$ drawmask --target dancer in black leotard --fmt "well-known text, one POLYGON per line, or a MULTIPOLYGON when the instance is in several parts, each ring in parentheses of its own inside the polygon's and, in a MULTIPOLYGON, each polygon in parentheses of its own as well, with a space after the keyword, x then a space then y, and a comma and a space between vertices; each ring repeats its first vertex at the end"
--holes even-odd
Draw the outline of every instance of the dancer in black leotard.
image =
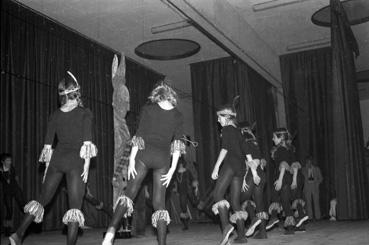
POLYGON ((243 243, 247 241, 245 235, 244 222, 247 218, 247 212, 241 210, 240 199, 240 195, 243 178, 246 168, 245 161, 245 157, 247 153, 244 148, 244 141, 240 130, 236 125, 236 112, 234 111, 232 106, 227 105, 222 107, 217 111, 218 121, 222 127, 222 132, 221 136, 222 140, 221 147, 218 157, 211 176, 216 182, 214 193, 214 199, 215 203, 212 208, 215 215, 219 214, 223 234, 222 235, 221 245, 227 244, 230 234, 233 232, 234 228, 229 222, 236 223, 238 236, 235 240, 240 243, 243 243), (229 186, 231 190, 231 205, 234 213, 229 219, 229 212, 230 204, 225 198, 225 194, 229 186), (222 168, 220 169, 222 162, 224 162, 222 168))
POLYGON ((308 218, 308 217, 301 207, 305 204, 302 198, 302 193, 303 177, 299 170, 301 167, 300 163, 295 160, 294 147, 291 143, 291 136, 286 128, 277 128, 273 134, 273 141, 275 146, 272 150, 271 156, 277 166, 275 176, 276 180, 272 189, 272 202, 269 207, 270 219, 267 226, 267 230, 271 229, 275 224, 279 223, 278 214, 283 210, 286 216, 284 223, 285 230, 285 234, 294 234, 295 226, 300 227, 308 218), (300 213, 297 222, 294 218, 292 208, 298 209, 300 213), (294 201, 292 207, 291 206, 291 201, 294 201))
POLYGON ((185 144, 181 140, 183 133, 183 117, 176 107, 177 105, 177 97, 176 93, 170 86, 163 82, 160 82, 151 93, 149 99, 151 103, 143 107, 141 111, 141 116, 137 132, 132 141, 133 143, 128 170, 128 175, 129 181, 124 195, 119 197, 115 206, 115 211, 113 217, 103 241, 102 245, 109 245, 113 243, 115 233, 122 217, 126 215, 131 215, 133 208, 133 202, 141 185, 149 169, 153 169, 153 207, 155 211, 152 217, 152 225, 157 229, 158 243, 161 245, 166 245, 166 239, 167 225, 170 221, 169 214, 165 206, 165 193, 175 171, 180 154, 185 153, 185 144))
POLYGON ((26 214, 21 224, 16 232, 9 238, 12 245, 21 244, 22 238, 27 228, 34 221, 39 224, 43 220, 44 208, 52 199, 64 175, 65 175, 67 184, 69 205, 69 209, 65 214, 62 222, 68 226, 67 244, 71 245, 76 243, 78 232, 78 226, 84 226, 84 214, 80 211, 85 191, 85 187, 88 177, 90 163, 90 159, 97 155, 97 150, 94 144, 92 144, 92 114, 90 110, 83 107, 81 99, 80 88, 76 78, 69 71, 68 74, 59 84, 58 88, 60 100, 62 107, 54 111, 49 120, 45 140, 45 144, 40 157, 40 162, 46 162, 46 167, 41 194, 37 200, 30 201, 24 208, 26 214), (58 139, 57 147, 53 150, 52 144, 56 135, 58 139))
POLYGON ((257 227, 259 227, 259 232, 253 237, 256 239, 263 239, 267 238, 266 231, 266 222, 268 218, 264 202, 264 189, 266 182, 266 175, 264 171, 265 165, 265 160, 261 158, 261 154, 257 140, 248 122, 243 122, 239 124, 247 148, 250 153, 248 157, 246 175, 245 173, 244 180, 243 189, 241 193, 242 210, 246 210, 251 220, 251 223, 246 233, 246 237, 252 236, 257 227))

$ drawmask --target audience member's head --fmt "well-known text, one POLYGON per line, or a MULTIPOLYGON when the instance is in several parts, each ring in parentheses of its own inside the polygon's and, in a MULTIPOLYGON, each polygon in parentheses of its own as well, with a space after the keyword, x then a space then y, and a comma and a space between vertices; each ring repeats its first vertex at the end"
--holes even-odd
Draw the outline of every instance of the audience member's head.
POLYGON ((12 163, 12 158, 11 154, 7 153, 5 153, 1 154, 1 158, 0 156, 2 166, 6 168, 10 168, 10 167, 12 163))
POLYGON ((310 154, 309 156, 307 156, 305 160, 306 166, 308 168, 312 167, 314 164, 313 158, 310 154))

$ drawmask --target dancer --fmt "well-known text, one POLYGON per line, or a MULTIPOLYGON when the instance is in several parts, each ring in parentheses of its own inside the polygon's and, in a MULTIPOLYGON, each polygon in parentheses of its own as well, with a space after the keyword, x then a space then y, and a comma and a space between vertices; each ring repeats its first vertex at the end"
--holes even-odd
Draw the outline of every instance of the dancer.
POLYGON ((264 189, 266 181, 266 175, 264 171, 265 165, 265 159, 262 164, 261 159, 261 155, 257 140, 248 122, 241 122, 239 126, 245 141, 247 151, 252 154, 247 155, 248 160, 247 162, 246 173, 244 177, 243 187, 241 192, 242 210, 246 211, 251 219, 251 223, 246 233, 246 237, 252 236, 257 227, 259 227, 259 231, 254 236, 255 239, 267 239, 266 230, 266 222, 268 219, 268 215, 265 208, 264 201, 264 189))
MULTIPOLYGON (((267 230, 271 229, 276 224, 279 222, 278 214, 283 210, 286 217, 284 223, 285 230, 285 235, 294 234, 296 222, 292 212, 291 202, 294 195, 296 201, 293 203, 298 203, 303 204, 299 190, 294 190, 301 185, 297 183, 301 183, 298 173, 301 166, 295 159, 294 151, 294 147, 291 143, 291 136, 286 128, 279 128, 274 131, 272 139, 275 145, 272 150, 271 156, 276 165, 276 180, 272 189, 272 202, 269 208, 270 219, 267 226, 267 230)), ((306 219, 304 215, 302 218, 306 219)))
POLYGON ((90 159, 98 154, 96 147, 92 142, 92 112, 88 109, 83 107, 81 99, 80 87, 76 79, 71 72, 68 71, 66 76, 59 84, 58 88, 61 107, 53 112, 48 123, 44 146, 39 161, 46 163, 44 181, 41 194, 37 200, 30 201, 24 208, 26 214, 16 233, 13 233, 9 239, 12 245, 17 245, 21 243, 24 234, 29 225, 34 221, 39 224, 43 220, 44 208, 52 199, 64 175, 66 177, 69 205, 69 209, 65 214, 62 222, 68 226, 67 244, 71 245, 76 243, 78 232, 78 227, 84 226, 84 216, 81 210, 82 202, 85 192, 85 185, 88 178, 90 163, 90 159), (51 149, 55 136, 57 136, 58 140, 55 150, 51 149))
POLYGON ((225 193, 230 185, 231 191, 231 202, 234 213, 230 218, 231 223, 236 223, 238 236, 234 242, 243 243, 247 242, 245 235, 244 223, 247 218, 247 213, 241 210, 240 201, 240 194, 242 185, 243 175, 246 169, 244 161, 245 161, 245 152, 243 148, 243 139, 240 131, 236 125, 236 113, 231 105, 227 105, 222 107, 217 111, 218 121, 222 127, 222 139, 221 148, 211 176, 216 182, 214 193, 214 199, 215 203, 212 208, 215 215, 219 214, 223 236, 220 244, 223 245, 227 243, 234 228, 229 222, 229 212, 230 204, 225 198, 225 193), (220 167, 223 161, 224 161, 221 171, 219 172, 220 167))
POLYGON ((4 222, 5 236, 9 236, 10 235, 13 223, 13 197, 21 209, 22 209, 25 204, 24 197, 22 190, 19 185, 18 181, 18 177, 12 164, 12 157, 9 153, 5 153, 1 155, 0 176, 0 181, 3 186, 3 196, 5 207, 6 213, 4 222))
POLYGON ((198 189, 198 185, 193 183, 197 183, 199 182, 197 181, 189 170, 187 170, 187 164, 184 158, 182 156, 179 160, 178 167, 175 180, 176 185, 178 194, 179 194, 180 208, 181 209, 180 218, 183 224, 183 226, 182 230, 187 230, 189 229, 188 224, 191 217, 190 212, 189 214, 188 204, 190 201, 193 205, 192 201, 194 200, 194 194, 198 192, 197 189, 198 189), (193 193, 192 189, 192 185, 194 184, 195 186, 195 190, 193 193))
POLYGON ((303 193, 304 183, 305 181, 304 176, 301 170, 301 164, 297 161, 296 161, 291 164, 290 170, 292 177, 291 192, 292 210, 294 210, 296 215, 295 216, 295 231, 305 231, 305 227, 304 224, 309 218, 305 209, 305 201, 303 197, 303 193))
POLYGON ((142 183, 149 169, 153 169, 153 207, 155 211, 152 217, 152 224, 157 230, 158 243, 161 245, 166 245, 166 240, 167 226, 170 222, 169 212, 165 208, 165 193, 175 171, 180 154, 185 154, 185 144, 180 140, 183 134, 183 117, 176 107, 177 105, 177 94, 169 85, 163 82, 159 82, 155 87, 149 97, 150 104, 144 106, 141 111, 141 116, 137 132, 132 141, 133 144, 131 152, 128 170, 128 177, 129 181, 124 195, 120 196, 115 205, 115 211, 102 244, 107 245, 113 243, 115 233, 123 216, 130 216, 133 210, 133 202, 142 183), (170 155, 172 155, 172 159, 170 162, 170 155))

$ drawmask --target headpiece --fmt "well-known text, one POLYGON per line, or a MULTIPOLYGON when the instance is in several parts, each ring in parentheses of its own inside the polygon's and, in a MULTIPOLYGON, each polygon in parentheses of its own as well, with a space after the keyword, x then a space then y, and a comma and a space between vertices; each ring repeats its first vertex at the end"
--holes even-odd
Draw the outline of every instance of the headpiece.
POLYGON ((228 108, 223 108, 225 109, 222 109, 218 111, 217 110, 217 115, 220 116, 231 116, 236 117, 237 114, 232 109, 228 108))
POLYGON ((182 139, 181 137, 182 140, 190 143, 190 145, 191 143, 193 147, 197 147, 198 146, 198 142, 194 141, 192 141, 185 135, 183 135, 182 139))
POLYGON ((76 85, 75 87, 70 89, 66 89, 60 92, 59 91, 59 95, 66 95, 70 93, 78 91, 80 88, 79 84, 78 84, 77 80, 73 74, 69 71, 67 71, 67 74, 75 81, 76 85))

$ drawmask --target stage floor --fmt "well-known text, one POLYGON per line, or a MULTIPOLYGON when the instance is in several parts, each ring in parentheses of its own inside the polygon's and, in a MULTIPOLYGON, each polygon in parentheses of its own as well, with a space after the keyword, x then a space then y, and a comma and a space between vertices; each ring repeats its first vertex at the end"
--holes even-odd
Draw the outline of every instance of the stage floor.
MULTIPOLYGON (((320 221, 308 224, 306 232, 296 234, 287 236, 282 234, 282 229, 276 228, 268 233, 268 239, 264 240, 255 240, 250 238, 247 244, 251 245, 255 244, 266 245, 294 244, 295 245, 326 245, 330 244, 339 245, 360 245, 369 244, 369 221, 341 222, 320 221)), ((170 226, 170 234, 168 234, 167 245, 187 245, 191 244, 208 245, 216 245, 221 237, 219 228, 216 224, 204 223, 201 224, 197 223, 191 225, 189 231, 182 231, 181 226, 177 225, 170 226)), ((26 245, 57 245, 65 244, 65 238, 59 230, 54 232, 46 232, 39 234, 32 234, 27 237, 23 244, 26 245)), ((116 240, 115 245, 123 244, 136 245, 156 245, 155 238, 151 229, 148 226, 145 237, 141 238, 122 239, 116 240)), ((85 230, 84 235, 80 237, 77 244, 84 245, 101 244, 103 229, 92 229, 90 230, 85 230)), ((6 239, 2 236, 1 244, 8 244, 6 239)))

